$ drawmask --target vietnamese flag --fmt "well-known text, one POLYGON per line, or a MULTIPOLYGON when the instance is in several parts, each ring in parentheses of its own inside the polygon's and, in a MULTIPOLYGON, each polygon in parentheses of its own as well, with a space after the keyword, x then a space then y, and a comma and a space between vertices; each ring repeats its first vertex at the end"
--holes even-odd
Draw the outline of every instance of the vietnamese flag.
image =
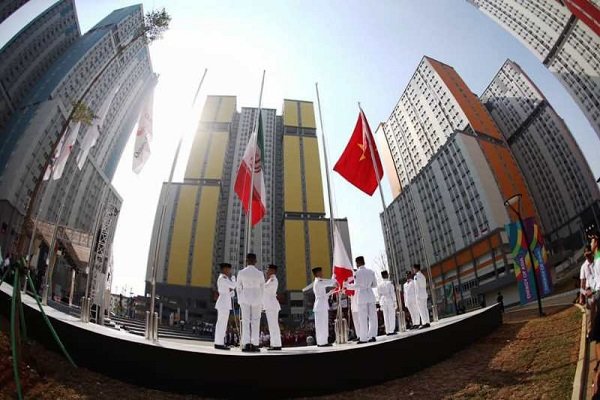
POLYGON ((366 117, 361 109, 351 138, 340 158, 334 166, 334 170, 337 172, 349 182, 367 194, 372 195, 376 189, 383 174, 383 170, 380 158, 369 126, 366 117))
POLYGON ((258 129, 252 134, 243 156, 236 178, 234 189, 241 201, 244 210, 247 216, 251 206, 251 226, 256 225, 263 218, 266 213, 266 193, 263 169, 264 141, 262 118, 259 111, 258 129))

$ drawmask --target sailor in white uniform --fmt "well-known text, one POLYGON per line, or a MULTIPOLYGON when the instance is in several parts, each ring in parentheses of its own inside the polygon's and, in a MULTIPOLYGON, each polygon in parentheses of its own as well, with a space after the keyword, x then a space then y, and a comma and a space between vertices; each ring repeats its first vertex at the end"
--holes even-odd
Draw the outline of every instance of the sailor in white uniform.
MULTIPOLYGON (((350 295, 351 301, 351 307, 352 319, 354 327, 354 331, 356 336, 356 340, 359 340, 360 327, 359 314, 358 297, 355 291, 351 297, 350 295)), ((354 284, 354 277, 348 279, 348 284, 354 284)))
POLYGON ((390 336, 395 334, 396 326, 396 318, 397 300, 394 286, 390 280, 388 271, 382 271, 381 273, 383 280, 378 286, 379 303, 383 313, 386 334, 390 336))
POLYGON ((241 307, 242 327, 242 333, 241 337, 242 351, 247 352, 259 352, 260 317, 263 306, 263 295, 265 282, 263 273, 255 267, 256 261, 256 255, 250 252, 246 258, 247 266, 238 273, 237 284, 238 301, 241 307))
POLYGON ((360 256, 355 259, 358 269, 355 275, 354 284, 346 286, 347 288, 356 290, 357 300, 359 311, 359 327, 360 331, 358 344, 369 342, 375 342, 378 329, 378 323, 376 307, 376 299, 372 289, 377 287, 377 280, 373 271, 365 267, 364 257, 360 256))
POLYGON ((277 266, 273 264, 269 264, 267 271, 267 280, 265 284, 263 298, 263 307, 267 320, 270 339, 270 346, 267 350, 281 350, 282 345, 281 342, 281 335, 278 317, 281 308, 277 296, 278 282, 276 274, 277 270, 277 266))
POLYGON ((420 324, 420 320, 416 300, 416 295, 414 281, 412 272, 407 271, 406 275, 407 279, 403 286, 404 290, 404 301, 405 305, 409 312, 411 319, 411 325, 410 329, 414 329, 418 328, 420 324))
POLYGON ((338 282, 334 279, 324 279, 322 276, 322 267, 316 267, 312 269, 312 271, 315 278, 313 282, 313 289, 315 296, 315 300, 313 308, 315 323, 315 329, 317 346, 322 347, 331 346, 328 340, 329 334, 329 307, 328 298, 330 294, 325 290, 329 287, 336 286, 338 282))
POLYGON ((231 276, 231 264, 227 263, 220 263, 220 270, 221 272, 217 280, 217 288, 219 295, 215 305, 218 315, 215 330, 214 346, 216 349, 227 350, 231 349, 224 343, 230 312, 232 308, 232 302, 231 300, 234 294, 234 290, 236 286, 235 281, 235 277, 230 278, 231 276))
POLYGON ((428 294, 427 293, 427 284, 425 276, 421 273, 421 269, 420 264, 414 264, 412 268, 413 268, 414 277, 413 279, 415 287, 417 308, 421 320, 419 329, 424 329, 430 327, 430 322, 429 313, 427 305, 428 294))

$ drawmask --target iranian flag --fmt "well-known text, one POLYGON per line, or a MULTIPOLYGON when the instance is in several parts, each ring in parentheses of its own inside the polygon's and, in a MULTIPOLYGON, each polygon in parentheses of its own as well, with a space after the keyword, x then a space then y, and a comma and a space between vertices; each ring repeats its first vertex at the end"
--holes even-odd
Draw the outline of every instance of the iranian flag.
POLYGON ((262 117, 259 109, 259 115, 258 128, 251 136, 243 156, 237 175, 234 189, 241 201, 244 211, 247 215, 251 206, 251 226, 256 225, 263 218, 266 213, 266 194, 262 160, 264 152, 264 139, 262 117))
MULTIPOLYGON (((334 244, 333 267, 333 274, 340 287, 343 287, 343 282, 353 277, 353 272, 352 265, 345 247, 340 233, 336 225, 334 228, 334 244)), ((347 295, 352 295, 353 291, 346 290, 347 295)))

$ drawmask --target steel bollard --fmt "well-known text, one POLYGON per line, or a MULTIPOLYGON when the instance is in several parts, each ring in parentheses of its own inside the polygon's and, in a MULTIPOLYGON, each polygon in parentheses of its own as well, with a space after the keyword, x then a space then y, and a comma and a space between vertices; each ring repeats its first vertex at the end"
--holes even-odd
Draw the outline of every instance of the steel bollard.
POLYGON ((85 313, 86 307, 86 299, 87 298, 83 297, 81 299, 80 318, 83 323, 86 323, 86 311, 85 313))
POLYGON ((152 331, 151 326, 152 321, 151 320, 151 316, 150 311, 146 311, 146 315, 145 332, 145 337, 147 340, 151 340, 150 333, 152 331))
POLYGON ((157 312, 154 312, 153 325, 152 323, 153 331, 153 341, 157 342, 158 340, 158 327, 159 323, 158 314, 157 312))
POLYGON ((398 326, 400 332, 405 332, 406 330, 406 325, 405 312, 401 309, 397 312, 398 326))
POLYGON ((336 318, 335 321, 335 325, 336 343, 338 344, 342 344, 347 343, 348 337, 348 331, 347 322, 345 318, 340 319, 336 318))

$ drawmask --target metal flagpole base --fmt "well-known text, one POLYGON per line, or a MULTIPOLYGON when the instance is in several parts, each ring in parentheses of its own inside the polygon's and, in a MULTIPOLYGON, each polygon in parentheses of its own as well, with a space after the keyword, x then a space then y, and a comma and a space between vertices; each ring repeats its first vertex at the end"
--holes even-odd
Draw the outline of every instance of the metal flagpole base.
POLYGON ((151 340, 152 322, 151 314, 150 311, 146 311, 145 330, 145 337, 147 340, 151 340))
POLYGON ((336 344, 343 344, 348 342, 348 327, 347 322, 345 318, 340 319, 336 317, 335 322, 336 344))
POLYGON ((159 326, 158 312, 154 312, 153 315, 151 327, 151 337, 152 341, 157 342, 158 342, 158 324, 159 326))
POLYGON ((433 322, 438 322, 439 320, 438 312, 437 308, 437 304, 432 304, 432 310, 433 322))
POLYGON ((397 315, 398 323, 398 327, 400 332, 405 332, 406 330, 406 322, 405 315, 404 311, 400 309, 396 314, 397 315))

